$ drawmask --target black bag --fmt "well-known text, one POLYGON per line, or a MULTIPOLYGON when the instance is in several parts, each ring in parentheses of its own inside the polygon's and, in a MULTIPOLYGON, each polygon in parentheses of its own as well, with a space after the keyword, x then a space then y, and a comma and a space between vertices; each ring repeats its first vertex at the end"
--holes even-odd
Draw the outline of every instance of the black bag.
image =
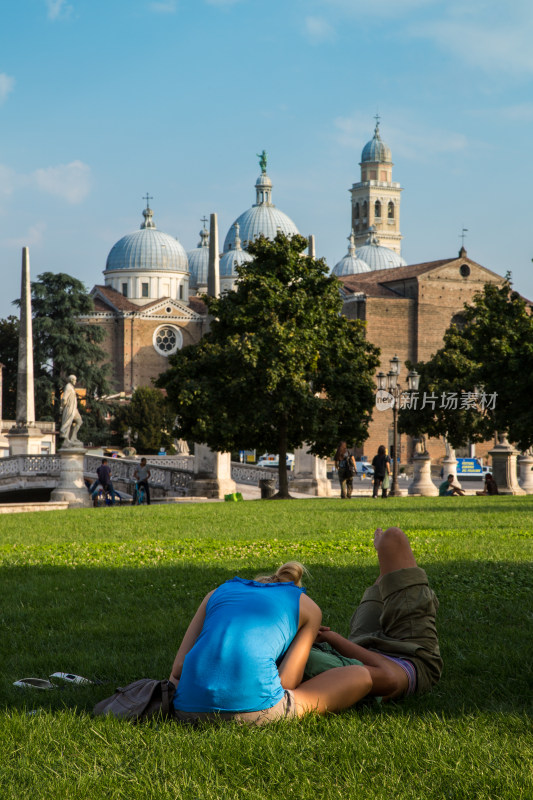
POLYGON ((140 679, 124 687, 119 687, 113 695, 97 703, 93 710, 94 716, 110 714, 118 718, 139 721, 151 718, 159 714, 167 717, 172 715, 173 711, 172 702, 176 686, 167 680, 140 679))

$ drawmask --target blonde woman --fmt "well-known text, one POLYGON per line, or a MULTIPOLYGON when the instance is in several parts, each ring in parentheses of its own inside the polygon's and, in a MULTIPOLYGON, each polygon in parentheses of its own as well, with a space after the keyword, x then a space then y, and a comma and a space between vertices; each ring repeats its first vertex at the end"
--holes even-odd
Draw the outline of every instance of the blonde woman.
POLYGON ((333 669, 302 683, 304 668, 322 620, 322 611, 306 594, 301 585, 304 568, 297 562, 287 562, 272 575, 249 580, 236 577, 227 581, 204 598, 188 628, 175 658, 170 679, 177 687, 174 702, 176 718, 185 721, 220 719, 233 719, 260 725, 276 719, 301 716, 310 711, 322 713, 348 708, 370 692, 372 683, 368 670, 362 666, 350 666, 333 669))

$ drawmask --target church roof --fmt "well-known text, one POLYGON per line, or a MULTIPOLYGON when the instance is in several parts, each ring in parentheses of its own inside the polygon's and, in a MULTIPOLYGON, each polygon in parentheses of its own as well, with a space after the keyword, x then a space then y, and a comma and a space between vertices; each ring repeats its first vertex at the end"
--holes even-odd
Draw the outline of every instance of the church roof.
POLYGON ((291 236, 299 233, 295 224, 285 213, 281 211, 271 202, 272 182, 266 172, 266 153, 264 153, 264 162, 260 162, 262 171, 255 184, 256 194, 256 204, 241 214, 231 226, 226 236, 223 249, 224 253, 235 248, 235 224, 238 223, 240 227, 240 238, 245 244, 252 241, 261 235, 273 240, 279 231, 284 234, 291 236))
POLYGON ((234 225, 234 247, 223 254, 220 260, 219 266, 220 272, 220 277, 227 277, 238 278, 236 267, 248 262, 253 261, 253 257, 241 247, 240 227, 237 221, 234 225))
POLYGON ((153 218, 153 211, 148 207, 143 211, 144 219, 139 230, 122 237, 113 247, 108 256, 106 266, 106 272, 124 269, 133 269, 141 271, 165 271, 188 272, 188 264, 187 255, 183 247, 175 237, 157 230, 153 218))
POLYGON ((338 277, 358 274, 370 272, 371 270, 368 264, 364 261, 356 256, 355 239, 354 232, 353 229, 349 237, 348 253, 336 264, 331 273, 338 277))
POLYGON ((379 119, 378 117, 376 124, 373 138, 367 143, 363 149, 361 157, 361 163, 369 162, 372 163, 392 163, 391 149, 382 141, 379 130, 379 119))
POLYGON ((375 231, 375 229, 372 225, 369 229, 369 236, 365 244, 355 250, 355 256, 359 259, 363 261, 373 270, 395 269, 407 265, 406 261, 397 253, 391 249, 381 245, 375 231))
POLYGON ((190 273, 189 282, 189 289, 196 289, 200 286, 207 285, 208 278, 209 256, 209 233, 205 227, 206 221, 204 217, 204 227, 200 232, 200 241, 196 249, 187 252, 190 273))
POLYGON ((370 272, 355 276, 339 277, 346 291, 354 294, 361 293, 373 297, 397 297, 402 296, 392 287, 387 285, 402 281, 412 279, 447 265, 466 262, 482 269, 486 272, 501 280, 500 276, 468 258, 465 250, 462 249, 458 257, 419 263, 391 269, 374 270, 370 272))
POLYGON ((95 311, 108 311, 110 306, 115 310, 124 312, 137 311, 139 306, 131 302, 119 292, 109 286, 97 285, 93 288, 92 292, 95 311))
POLYGON ((200 299, 196 297, 191 297, 188 304, 192 311, 195 311, 196 313, 204 315, 207 314, 207 307, 205 303, 200 299))

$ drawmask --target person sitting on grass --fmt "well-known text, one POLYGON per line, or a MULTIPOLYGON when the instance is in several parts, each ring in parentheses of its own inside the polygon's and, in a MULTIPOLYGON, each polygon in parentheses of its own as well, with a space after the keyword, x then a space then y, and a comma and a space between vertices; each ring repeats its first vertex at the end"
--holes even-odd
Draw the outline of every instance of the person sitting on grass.
POLYGON ((236 577, 227 581, 204 598, 186 632, 176 656, 169 680, 177 686, 173 702, 176 719, 183 721, 230 719, 261 725, 280 718, 299 717, 312 710, 321 714, 350 707, 371 691, 372 683, 368 669, 359 664, 332 670, 302 683, 305 664, 320 627, 322 612, 301 586, 304 567, 297 562, 287 562, 272 575, 249 580, 236 577))
POLYGON ((361 664, 366 667, 372 680, 370 695, 389 700, 429 691, 440 679, 443 664, 440 653, 435 621, 438 601, 434 592, 429 586, 426 572, 417 565, 407 537, 401 529, 393 526, 384 531, 379 527, 374 533, 374 544, 378 558, 380 573, 375 583, 366 590, 351 619, 349 637, 345 638, 327 627, 321 626, 304 670, 304 677, 308 679, 341 666, 361 664))
POLYGON ((485 483, 483 491, 476 491, 476 495, 480 496, 485 495, 489 495, 491 496, 499 494, 498 487, 491 473, 487 473, 485 476, 485 483))
POLYGON ((458 484, 455 483, 455 477, 453 474, 449 474, 446 481, 442 482, 439 488, 439 496, 451 496, 455 494, 463 496, 465 493, 458 484))

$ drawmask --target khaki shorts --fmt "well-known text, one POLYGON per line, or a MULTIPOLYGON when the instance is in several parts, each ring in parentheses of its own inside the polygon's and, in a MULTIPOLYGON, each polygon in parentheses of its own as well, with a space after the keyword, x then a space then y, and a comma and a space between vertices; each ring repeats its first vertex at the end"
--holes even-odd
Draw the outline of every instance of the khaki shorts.
POLYGON ((285 690, 283 698, 275 705, 264 710, 244 712, 193 712, 183 711, 175 709, 174 714, 175 718, 180 721, 193 723, 203 721, 234 720, 243 724, 262 725, 281 719, 291 718, 297 715, 296 705, 293 693, 289 690, 285 690))
POLYGON ((379 583, 371 586, 364 593, 361 601, 351 618, 349 639, 360 646, 399 658, 407 659, 414 664, 417 674, 417 693, 427 692, 440 679, 443 663, 441 658, 435 621, 438 604, 437 596, 429 586, 426 572, 418 566, 398 570, 384 575, 379 583))

